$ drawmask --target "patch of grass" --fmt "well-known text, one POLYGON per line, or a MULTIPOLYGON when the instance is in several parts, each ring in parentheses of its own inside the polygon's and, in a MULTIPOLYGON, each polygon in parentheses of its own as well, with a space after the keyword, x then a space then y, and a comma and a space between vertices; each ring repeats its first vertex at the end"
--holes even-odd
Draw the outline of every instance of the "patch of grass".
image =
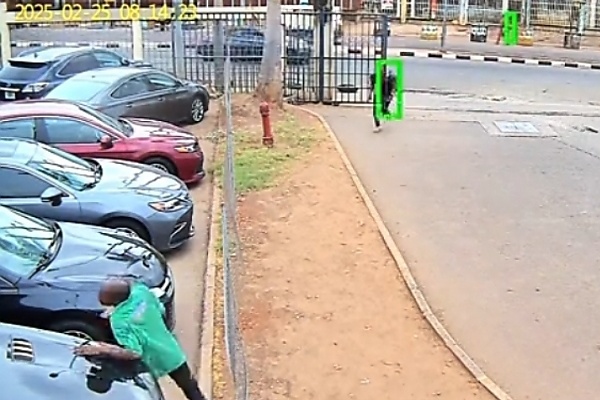
MULTIPOLYGON (((288 168, 289 162, 308 152, 317 139, 316 130, 312 127, 305 126, 293 115, 289 113, 283 113, 274 124, 273 130, 275 138, 275 145, 271 148, 262 145, 262 132, 239 129, 235 130, 235 159, 236 189, 238 194, 265 189, 271 187, 276 184, 277 180, 288 168)), ((219 168, 222 172, 223 161, 221 158, 219 168)), ((220 152, 220 156, 224 156, 224 152, 220 152)))

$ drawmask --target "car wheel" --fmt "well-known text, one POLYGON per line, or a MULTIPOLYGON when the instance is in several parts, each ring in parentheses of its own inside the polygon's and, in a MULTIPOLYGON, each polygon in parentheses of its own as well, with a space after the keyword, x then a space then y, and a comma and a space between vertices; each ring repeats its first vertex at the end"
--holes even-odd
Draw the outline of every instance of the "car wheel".
POLYGON ((110 335, 108 331, 90 323, 79 320, 61 320, 49 326, 50 330, 58 332, 79 338, 85 340, 103 341, 105 342, 110 340, 110 335))
POLYGON ((165 158, 161 157, 152 157, 145 160, 144 163, 158 169, 173 175, 177 175, 177 171, 175 166, 171 161, 165 158))
POLYGON ((205 115, 205 106, 202 97, 196 97, 192 102, 190 110, 190 122, 195 123, 199 123, 204 119, 205 115))
POLYGON ((150 236, 148 232, 144 226, 136 221, 126 218, 115 218, 107 221, 103 224, 106 227, 114 229, 132 237, 140 238, 149 243, 150 243, 150 236))

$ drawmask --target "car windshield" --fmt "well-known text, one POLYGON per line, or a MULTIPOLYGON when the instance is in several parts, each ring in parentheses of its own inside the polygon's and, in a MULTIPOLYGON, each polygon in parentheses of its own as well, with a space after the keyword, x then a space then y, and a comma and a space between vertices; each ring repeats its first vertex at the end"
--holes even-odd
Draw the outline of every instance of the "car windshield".
POLYGON ((93 187, 99 180, 98 170, 99 166, 97 164, 88 162, 73 155, 52 147, 48 146, 39 145, 30 161, 26 164, 30 167, 59 182, 75 190, 80 191, 93 187))
POLYGON ((5 207, 0 207, 0 264, 6 269, 18 276, 28 276, 46 265, 54 256, 60 245, 60 228, 44 221, 10 209, 5 207))
POLYGON ((92 108, 84 104, 79 103, 79 108, 89 115, 99 120, 117 130, 127 137, 132 136, 133 130, 130 124, 123 120, 112 117, 106 114, 92 108))
POLYGON ((45 98, 67 100, 79 102, 88 102, 99 93, 109 87, 112 83, 95 80, 85 80, 70 78, 52 90, 45 98))
POLYGON ((13 60, 9 60, 9 64, 0 70, 0 79, 15 81, 31 81, 36 80, 49 70, 49 63, 29 62, 19 61, 13 60))

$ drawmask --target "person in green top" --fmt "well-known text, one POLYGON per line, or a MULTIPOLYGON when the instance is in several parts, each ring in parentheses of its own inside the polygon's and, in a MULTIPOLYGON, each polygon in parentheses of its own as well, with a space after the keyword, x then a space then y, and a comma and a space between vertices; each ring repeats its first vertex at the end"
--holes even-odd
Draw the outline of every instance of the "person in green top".
POLYGON ((110 314, 109 319, 112 332, 119 346, 101 342, 93 342, 79 346, 74 351, 76 355, 87 356, 96 356, 101 355, 126 361, 139 360, 146 365, 153 376, 157 379, 167 375, 171 377, 189 400, 206 400, 191 372, 184 353, 174 335, 170 332, 163 319, 164 307, 147 286, 141 283, 131 283, 126 280, 118 279, 112 279, 103 283, 99 293, 99 301, 104 306, 113 308, 110 314))

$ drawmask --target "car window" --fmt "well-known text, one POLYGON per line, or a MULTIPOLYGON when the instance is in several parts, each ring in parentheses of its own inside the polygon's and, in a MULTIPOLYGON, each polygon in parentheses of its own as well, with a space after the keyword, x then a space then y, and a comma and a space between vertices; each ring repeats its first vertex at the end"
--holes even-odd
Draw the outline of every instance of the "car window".
POLYGON ((0 79, 20 81, 29 81, 38 79, 49 70, 51 63, 42 63, 13 60, 9 60, 9 64, 0 70, 0 79))
POLYGON ((0 266, 18 276, 29 276, 49 254, 53 242, 58 232, 58 228, 42 220, 10 209, 5 207, 0 207, 0 266))
POLYGON ((16 120, 0 122, 0 137, 8 137, 28 139, 35 139, 35 121, 32 119, 19 119, 16 120))
POLYGON ((44 98, 66 100, 81 102, 87 102, 91 100, 101 92, 108 89, 111 85, 111 82, 100 81, 92 79, 81 79, 78 75, 70 78, 50 91, 44 98))
POLYGON ((100 51, 96 51, 94 55, 98 62, 100 67, 104 68, 105 67, 118 67, 123 66, 122 59, 119 55, 112 53, 100 51))
POLYGON ((98 169, 89 162, 52 146, 39 145, 30 161, 26 164, 31 168, 52 179, 75 190, 82 191, 96 183, 101 176, 101 169, 98 169))
POLYGON ((151 86, 151 90, 162 90, 175 88, 179 85, 178 81, 171 77, 165 74, 153 73, 146 76, 151 86))
POLYGON ((91 54, 84 54, 75 57, 69 61, 67 63, 61 70, 58 75, 68 76, 93 69, 98 68, 99 65, 97 59, 91 54))
POLYGON ((150 91, 149 85, 145 79, 141 77, 134 77, 125 82, 114 91, 110 96, 116 99, 122 99, 136 95, 146 93, 150 91))
POLYGON ((47 182, 27 172, 12 168, 4 167, 0 167, 0 182, 3 182, 0 186, 0 199, 25 198, 39 198, 45 189, 51 186, 47 182))
POLYGON ((58 144, 75 144, 98 143, 105 133, 91 125, 80 121, 63 118, 41 118, 42 125, 40 128, 41 131, 39 136, 45 136, 45 140, 40 140, 46 143, 53 145, 58 144))

